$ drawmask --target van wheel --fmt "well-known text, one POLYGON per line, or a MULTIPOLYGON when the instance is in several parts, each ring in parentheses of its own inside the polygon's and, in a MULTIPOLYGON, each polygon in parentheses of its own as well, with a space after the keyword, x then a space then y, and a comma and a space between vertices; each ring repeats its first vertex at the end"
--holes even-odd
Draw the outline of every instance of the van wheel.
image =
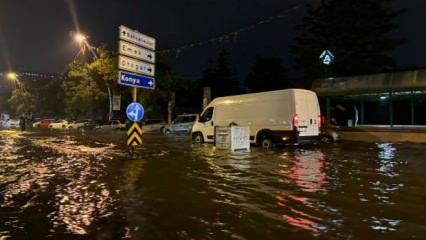
POLYGON ((328 143, 332 143, 333 141, 332 137, 327 135, 322 135, 320 139, 322 141, 320 142, 328 143))
POLYGON ((204 143, 204 139, 202 134, 200 133, 195 133, 194 136, 194 141, 197 143, 204 143))
POLYGON ((273 147, 273 142, 269 139, 268 138, 264 138, 261 142, 262 149, 263 148, 268 149, 273 147))

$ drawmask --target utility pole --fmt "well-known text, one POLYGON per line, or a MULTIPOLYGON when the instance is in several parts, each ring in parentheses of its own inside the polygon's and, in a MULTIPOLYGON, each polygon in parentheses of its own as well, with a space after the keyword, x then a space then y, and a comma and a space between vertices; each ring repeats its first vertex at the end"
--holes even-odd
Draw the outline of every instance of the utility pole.
POLYGON ((168 107, 168 124, 171 124, 173 120, 173 112, 175 104, 175 92, 173 92, 171 96, 171 100, 169 100, 168 107))
POLYGON ((209 87, 204 87, 203 90, 203 109, 205 109, 210 102, 211 100, 211 88, 209 87))

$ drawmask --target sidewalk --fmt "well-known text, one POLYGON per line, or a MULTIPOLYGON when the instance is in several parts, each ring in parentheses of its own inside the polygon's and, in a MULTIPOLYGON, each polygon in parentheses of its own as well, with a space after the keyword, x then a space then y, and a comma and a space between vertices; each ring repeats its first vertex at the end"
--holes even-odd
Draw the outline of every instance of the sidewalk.
POLYGON ((394 125, 392 128, 388 125, 362 125, 355 127, 345 127, 341 129, 342 140, 351 141, 378 142, 403 142, 422 143, 426 143, 426 126, 406 126, 394 125))

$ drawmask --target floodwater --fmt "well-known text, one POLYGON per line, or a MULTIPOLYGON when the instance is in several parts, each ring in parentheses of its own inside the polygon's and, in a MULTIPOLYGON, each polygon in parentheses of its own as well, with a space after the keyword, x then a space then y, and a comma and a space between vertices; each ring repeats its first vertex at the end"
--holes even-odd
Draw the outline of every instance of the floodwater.
POLYGON ((83 134, 0 131, 0 239, 222 239, 426 239, 426 145, 343 143, 316 146, 308 148, 287 148, 268 151, 254 148, 250 153, 231 154, 225 151, 214 150, 211 145, 194 145, 188 137, 166 137, 158 135, 145 135, 143 146, 137 152, 137 156, 132 158, 125 150, 123 132, 114 135, 89 133, 83 134))

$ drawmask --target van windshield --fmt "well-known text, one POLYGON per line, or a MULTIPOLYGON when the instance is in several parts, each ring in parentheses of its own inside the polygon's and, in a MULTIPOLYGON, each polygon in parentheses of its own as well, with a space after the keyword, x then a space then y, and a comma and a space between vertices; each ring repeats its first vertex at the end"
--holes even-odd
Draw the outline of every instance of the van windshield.
POLYGON ((214 108, 213 107, 209 107, 211 108, 206 109, 200 118, 200 122, 207 122, 211 120, 213 116, 213 112, 214 108))

